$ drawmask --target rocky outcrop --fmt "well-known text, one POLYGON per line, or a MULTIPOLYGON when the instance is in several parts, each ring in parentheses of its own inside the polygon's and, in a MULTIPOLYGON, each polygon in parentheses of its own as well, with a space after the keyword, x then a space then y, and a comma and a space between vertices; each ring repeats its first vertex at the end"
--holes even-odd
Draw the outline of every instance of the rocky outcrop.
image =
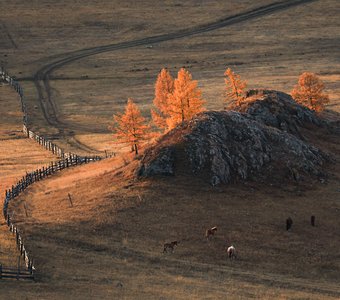
POLYGON ((183 172, 204 178, 213 185, 247 179, 264 178, 270 179, 284 177, 288 177, 297 180, 306 175, 311 176, 319 176, 323 175, 322 166, 328 157, 317 148, 298 138, 298 127, 305 122, 310 122, 319 126, 322 122, 312 112, 292 102, 290 96, 277 92, 271 92, 271 96, 268 93, 265 100, 252 101, 248 107, 241 107, 241 112, 231 111, 212 111, 202 113, 163 136, 157 144, 146 150, 138 171, 138 176, 173 175, 183 172))
POLYGON ((247 97, 243 103, 239 106, 231 106, 230 109, 236 111, 248 114, 251 118, 269 126, 275 127, 279 129, 301 137, 299 128, 311 125, 322 126, 326 125, 326 122, 318 117, 313 111, 296 103, 290 95, 282 92, 270 90, 251 90, 247 92, 247 97))

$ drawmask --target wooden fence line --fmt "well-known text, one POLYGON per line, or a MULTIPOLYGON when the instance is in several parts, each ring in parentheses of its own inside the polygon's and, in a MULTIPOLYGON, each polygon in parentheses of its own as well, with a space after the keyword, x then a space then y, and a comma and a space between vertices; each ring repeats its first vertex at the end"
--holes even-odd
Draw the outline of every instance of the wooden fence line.
MULTIPOLYGON (((4 268, 0 263, 0 279, 5 278, 28 279, 34 279, 34 272, 35 268, 33 264, 33 260, 24 244, 24 241, 18 229, 12 222, 8 209, 9 202, 15 198, 31 184, 66 168, 96 161, 103 159, 99 156, 84 157, 71 153, 65 153, 63 149, 50 141, 28 129, 28 118, 27 109, 24 100, 24 95, 23 90, 19 83, 13 78, 0 66, 0 79, 12 86, 19 96, 21 102, 21 106, 23 114, 23 133, 30 139, 34 140, 46 149, 61 158, 63 159, 52 163, 48 165, 29 173, 24 176, 10 189, 5 191, 5 198, 3 208, 3 214, 10 231, 16 236, 16 244, 21 257, 23 257, 27 269, 25 274, 20 268, 18 263, 18 269, 10 268, 4 268)), ((110 157, 115 156, 114 152, 110 154, 105 150, 105 156, 110 157)))
POLYGON ((5 198, 3 208, 3 214, 10 231, 15 235, 16 239, 16 243, 18 250, 23 258, 28 271, 30 271, 32 276, 35 269, 33 264, 33 260, 24 244, 24 241, 20 233, 18 228, 14 225, 12 221, 8 210, 9 202, 14 199, 18 196, 29 186, 35 182, 39 181, 57 172, 70 167, 88 163, 90 162, 97 161, 101 159, 100 157, 81 157, 74 154, 70 154, 66 159, 53 162, 49 165, 36 170, 32 172, 28 173, 19 180, 16 185, 13 185, 11 189, 5 191, 5 198))
POLYGON ((21 108, 24 115, 23 118, 23 124, 27 125, 28 121, 28 117, 27 110, 24 99, 24 94, 23 89, 19 83, 18 81, 17 81, 13 78, 5 71, 3 67, 0 67, 0 79, 2 79, 2 81, 6 82, 14 88, 14 90, 18 93, 20 100, 21 104, 21 108))
POLYGON ((2 263, 1 265, 0 263, 0 279, 7 279, 5 278, 12 279, 18 279, 16 280, 23 279, 33 279, 34 281, 34 274, 32 270, 22 270, 20 267, 20 258, 19 256, 18 263, 18 267, 16 268, 11 268, 3 267, 2 263))

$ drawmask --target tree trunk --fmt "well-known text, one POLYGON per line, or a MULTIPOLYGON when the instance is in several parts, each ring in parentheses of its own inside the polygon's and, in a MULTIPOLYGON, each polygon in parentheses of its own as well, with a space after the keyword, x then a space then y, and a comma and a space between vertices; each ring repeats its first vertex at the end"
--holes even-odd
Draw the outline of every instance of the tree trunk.
POLYGON ((138 155, 138 149, 137 144, 134 144, 135 152, 136 155, 138 155))

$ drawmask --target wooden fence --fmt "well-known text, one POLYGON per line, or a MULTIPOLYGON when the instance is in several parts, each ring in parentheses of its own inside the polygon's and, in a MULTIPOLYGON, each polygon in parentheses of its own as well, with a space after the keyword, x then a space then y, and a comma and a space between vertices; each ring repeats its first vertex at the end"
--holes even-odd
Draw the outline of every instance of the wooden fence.
MULTIPOLYGON (((35 141, 48 150, 62 159, 56 162, 52 162, 48 165, 29 173, 24 176, 10 189, 5 191, 5 198, 3 208, 3 214, 10 231, 16 236, 16 244, 21 257, 23 258, 25 262, 26 270, 20 270, 20 265, 18 262, 18 268, 5 268, 0 263, 0 279, 5 278, 28 279, 34 279, 34 271, 36 270, 34 266, 32 257, 24 244, 24 240, 17 227, 12 221, 8 209, 9 202, 14 199, 30 185, 37 181, 39 181, 46 177, 66 168, 100 160, 103 159, 99 156, 84 157, 71 153, 66 153, 58 146, 50 141, 28 129, 28 118, 27 109, 24 100, 24 96, 23 89, 18 82, 13 78, 0 66, 0 80, 9 84, 19 94, 23 115, 23 133, 29 138, 35 141)), ((110 154, 105 150, 105 156, 110 157, 114 156, 114 152, 110 154)))
POLYGON ((11 87, 12 86, 19 96, 21 104, 21 108, 24 115, 23 118, 23 124, 26 125, 28 124, 28 117, 26 105, 24 99, 24 94, 23 89, 19 83, 19 82, 10 76, 8 74, 4 69, 3 67, 0 67, 0 79, 4 82, 8 83, 11 87))
POLYGON ((64 150, 55 144, 41 136, 29 130, 25 124, 23 124, 23 132, 28 138, 33 140, 35 141, 44 148, 49 151, 61 158, 66 158, 72 156, 76 154, 69 153, 65 153, 64 150))
MULTIPOLYGON (((10 214, 8 210, 9 202, 17 197, 21 193, 29 186, 35 182, 39 181, 46 177, 51 175, 66 168, 83 164, 86 164, 90 162, 101 160, 101 157, 81 157, 74 154, 69 154, 68 158, 54 162, 49 165, 36 170, 32 172, 28 173, 19 180, 16 185, 13 185, 11 189, 5 191, 5 198, 3 208, 3 214, 10 231, 16 236, 16 244, 21 256, 23 257, 27 269, 30 273, 33 279, 34 277, 33 271, 35 270, 32 258, 24 244, 24 240, 17 226, 15 226, 11 219, 10 214)), ((6 278, 12 278, 11 276, 6 278)))
MULTIPOLYGON (((5 199, 3 208, 3 212, 5 219, 7 219, 8 213, 8 205, 10 201, 18 196, 22 192, 30 185, 37 181, 39 181, 48 176, 53 174, 66 168, 83 164, 86 164, 90 162, 101 160, 101 158, 97 156, 98 157, 84 157, 78 156, 74 154, 70 154, 70 156, 64 159, 55 162, 51 162, 50 166, 45 166, 32 172, 28 173, 19 180, 16 185, 13 185, 11 189, 5 191, 5 199)), ((10 226, 9 222, 7 226, 10 226)))
POLYGON ((18 265, 18 268, 9 268, 3 267, 0 263, 0 280, 3 279, 18 279, 16 280, 25 279, 23 280, 28 279, 34 280, 34 274, 32 270, 22 270, 20 267, 20 265, 18 265))

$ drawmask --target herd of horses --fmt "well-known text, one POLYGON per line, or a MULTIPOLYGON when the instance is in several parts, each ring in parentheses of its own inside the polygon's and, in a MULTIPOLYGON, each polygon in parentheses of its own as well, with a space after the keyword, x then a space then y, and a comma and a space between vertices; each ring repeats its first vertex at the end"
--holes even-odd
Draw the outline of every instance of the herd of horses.
MULTIPOLYGON (((181 242, 178 241, 172 241, 174 242, 166 243, 164 244, 163 249, 163 253, 171 252, 172 253, 177 245, 181 242)), ((228 258, 231 260, 236 259, 236 250, 234 246, 232 244, 231 246, 225 248, 228 258)), ((217 230, 217 226, 211 228, 206 230, 205 235, 205 236, 208 242, 212 237, 213 237, 217 230)))
MULTIPOLYGON (((236 248, 232 245, 225 247, 226 254, 227 253, 228 260, 233 260, 237 258, 236 248)), ((174 252, 175 247, 181 242, 178 241, 174 241, 169 243, 165 243, 163 247, 163 253, 174 252)), ((217 231, 217 226, 213 226, 215 227, 210 228, 205 231, 205 237, 208 241, 214 236, 217 231)), ((291 217, 286 218, 286 231, 290 231, 292 227, 293 221, 291 217)), ((312 215, 310 220, 312 226, 315 226, 315 217, 316 216, 312 215)))

